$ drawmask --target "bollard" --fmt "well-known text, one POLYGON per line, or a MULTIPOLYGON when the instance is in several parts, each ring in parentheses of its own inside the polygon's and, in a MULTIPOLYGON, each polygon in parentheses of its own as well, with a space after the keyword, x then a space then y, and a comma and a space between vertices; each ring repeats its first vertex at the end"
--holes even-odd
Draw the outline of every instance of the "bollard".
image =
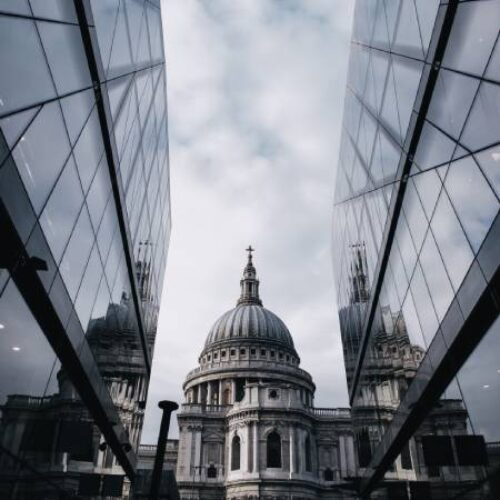
POLYGON ((163 411, 160 428, 154 465, 151 481, 150 494, 150 500, 158 500, 160 488, 163 466, 164 458, 168 434, 171 414, 174 411, 178 409, 178 404, 171 401, 164 400, 159 402, 158 405, 163 411))

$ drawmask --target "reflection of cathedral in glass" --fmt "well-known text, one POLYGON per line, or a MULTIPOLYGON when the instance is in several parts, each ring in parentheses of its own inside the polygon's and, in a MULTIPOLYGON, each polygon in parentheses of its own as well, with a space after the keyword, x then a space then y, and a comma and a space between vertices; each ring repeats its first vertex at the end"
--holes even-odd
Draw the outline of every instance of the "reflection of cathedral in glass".
MULTIPOLYGON (((83 495, 100 490, 103 496, 117 496, 128 495, 129 482, 124 482, 123 471, 87 409, 81 400, 64 369, 58 369, 57 374, 57 390, 51 395, 40 397, 27 394, 8 394, 6 402, 1 408, 0 429, 0 444, 13 455, 18 456, 44 470, 46 476, 39 485, 32 479, 20 482, 16 494, 23 498, 31 498, 37 495, 48 495, 44 488, 47 481, 66 491, 73 491, 83 495)), ((127 446, 138 450, 147 394, 147 377, 143 366, 142 349, 137 333, 137 323, 130 294, 123 292, 119 303, 112 303, 108 305, 105 315, 91 319, 85 336, 100 373, 108 389, 126 435, 127 446)), ((141 293, 142 307, 153 310, 157 307, 150 299, 148 273, 149 265, 141 261, 136 264, 141 293)), ((5 477, 10 471, 14 479, 20 465, 3 454, 0 458, 0 469, 5 477)), ((154 342, 156 331, 149 331, 150 347, 154 342)))

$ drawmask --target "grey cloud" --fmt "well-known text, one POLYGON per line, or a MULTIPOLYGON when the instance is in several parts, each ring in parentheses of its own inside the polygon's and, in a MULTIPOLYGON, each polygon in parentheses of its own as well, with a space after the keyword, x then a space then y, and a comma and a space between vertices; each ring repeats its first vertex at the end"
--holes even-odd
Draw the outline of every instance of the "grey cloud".
POLYGON ((234 306, 239 293, 239 281, 245 258, 243 249, 250 243, 256 247, 255 263, 259 274, 264 304, 279 315, 290 328, 305 369, 309 370, 317 383, 316 405, 339 406, 348 404, 342 355, 331 267, 331 206, 339 140, 352 11, 351 0, 280 1, 260 0, 164 0, 163 9, 167 64, 173 228, 142 442, 155 442, 160 416, 155 404, 161 399, 182 400, 182 381, 195 364, 211 325, 225 311, 234 306))

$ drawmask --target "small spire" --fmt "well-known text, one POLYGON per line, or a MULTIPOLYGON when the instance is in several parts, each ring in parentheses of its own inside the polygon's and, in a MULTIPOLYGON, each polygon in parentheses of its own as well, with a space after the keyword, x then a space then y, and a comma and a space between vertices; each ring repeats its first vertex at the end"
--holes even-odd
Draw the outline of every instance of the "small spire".
POLYGON ((240 282, 241 290, 241 294, 237 304, 255 304, 262 305, 259 295, 259 281, 256 277, 256 271, 252 261, 253 255, 251 253, 255 251, 250 244, 246 250, 248 253, 248 261, 243 272, 243 277, 240 282))

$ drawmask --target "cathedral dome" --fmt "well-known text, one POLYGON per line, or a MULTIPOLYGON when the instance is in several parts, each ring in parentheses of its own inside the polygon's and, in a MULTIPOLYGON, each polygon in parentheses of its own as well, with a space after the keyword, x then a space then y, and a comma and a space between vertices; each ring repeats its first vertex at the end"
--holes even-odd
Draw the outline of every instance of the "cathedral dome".
POLYGON ((235 308, 223 314, 215 323, 211 329, 206 341, 205 349, 217 342, 231 340, 249 339, 256 340, 264 340, 279 343, 291 349, 294 349, 293 341, 290 333, 288 329, 281 319, 272 312, 258 304, 240 304, 235 308))
POLYGON ((272 312, 263 307, 259 294, 259 282, 256 276, 256 271, 252 262, 252 253, 253 249, 249 247, 248 262, 244 270, 243 277, 240 282, 241 288, 241 295, 235 308, 228 311, 221 316, 211 328, 206 341, 204 350, 207 350, 219 342, 249 340, 261 342, 275 343, 295 353, 292 337, 283 321, 272 312))

